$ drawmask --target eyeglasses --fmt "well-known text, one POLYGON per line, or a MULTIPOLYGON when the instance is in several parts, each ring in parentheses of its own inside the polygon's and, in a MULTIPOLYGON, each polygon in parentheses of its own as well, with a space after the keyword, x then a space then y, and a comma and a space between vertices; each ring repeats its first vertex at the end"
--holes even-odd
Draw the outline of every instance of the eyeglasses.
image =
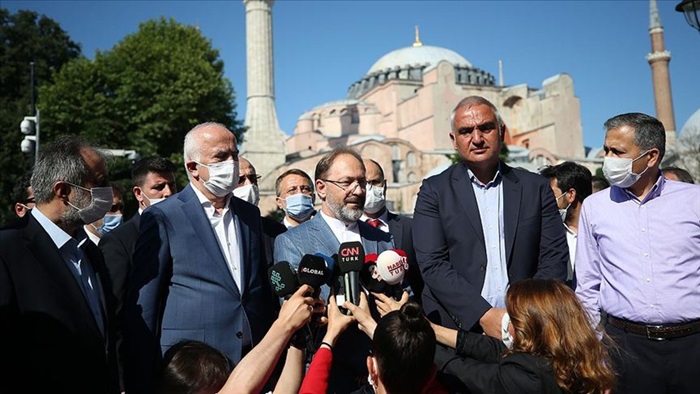
POLYGON ((261 179, 261 175, 251 174, 249 175, 243 175, 239 177, 239 179, 238 183, 241 184, 248 180, 253 184, 258 184, 258 180, 261 179))
POLYGON ((352 181, 338 181, 326 179, 319 179, 323 181, 331 183, 338 187, 345 192, 353 192, 358 186, 362 189, 366 189, 367 183, 366 179, 359 179, 352 181))

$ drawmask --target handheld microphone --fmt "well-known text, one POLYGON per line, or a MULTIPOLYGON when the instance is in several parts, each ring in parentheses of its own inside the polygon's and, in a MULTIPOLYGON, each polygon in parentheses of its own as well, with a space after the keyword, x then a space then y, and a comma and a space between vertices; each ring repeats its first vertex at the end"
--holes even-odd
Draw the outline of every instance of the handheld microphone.
POLYGON ((293 294, 294 294, 299 287, 297 277, 290 263, 286 261, 282 261, 277 263, 268 269, 268 273, 269 281, 275 294, 279 297, 287 299, 293 294))
POLYGON ((331 286, 332 284, 332 280, 335 268, 335 260, 338 256, 334 254, 334 257, 330 257, 321 253, 315 253, 314 256, 320 257, 324 260, 325 266, 325 280, 324 284, 331 286))
POLYGON ((382 279, 378 272, 376 262, 378 255, 374 253, 365 255, 365 262, 360 273, 360 281, 363 287, 370 292, 383 293, 388 285, 382 279))
POLYGON ((307 254, 302 257, 297 270, 298 280, 300 285, 306 284, 310 286, 314 289, 313 297, 317 298, 320 293, 320 287, 327 282, 326 262, 323 257, 307 254))
POLYGON ((387 285, 383 292, 383 293, 396 299, 400 299, 402 291, 402 283, 408 266, 404 251, 393 249, 382 252, 377 259, 377 270, 381 278, 385 281, 387 285))
MULTIPOLYGON (((342 301, 337 296, 336 300, 340 306, 346 300, 351 302, 356 305, 359 305, 360 299, 360 291, 359 274, 362 269, 363 264, 365 260, 365 252, 361 242, 353 241, 355 242, 346 242, 341 244, 338 253, 338 263, 339 271, 342 277, 342 301)), ((343 313, 350 314, 346 309, 343 313)))

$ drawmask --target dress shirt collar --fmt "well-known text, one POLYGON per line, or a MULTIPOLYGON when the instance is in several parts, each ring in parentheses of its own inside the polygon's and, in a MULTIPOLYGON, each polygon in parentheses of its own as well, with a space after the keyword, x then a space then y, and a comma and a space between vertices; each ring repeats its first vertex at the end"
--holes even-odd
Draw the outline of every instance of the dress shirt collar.
MULTIPOLYGON (((641 205, 645 204, 651 200, 660 196, 665 186, 665 179, 663 176, 659 175, 658 179, 644 198, 644 199, 640 201, 637 196, 632 193, 628 188, 620 188, 616 186, 611 187, 612 192, 610 193, 615 193, 621 197, 632 200, 636 202, 641 205)), ((614 200, 614 195, 612 196, 614 200)))
POLYGON ((338 241, 342 243, 348 241, 359 240, 360 236, 357 221, 350 224, 346 224, 339 220, 329 216, 324 213, 323 210, 319 210, 322 218, 328 225, 338 240, 338 241), (353 234, 346 234, 351 233, 353 234))
MULTIPOLYGON (((61 249, 72 237, 49 219, 41 212, 39 207, 34 207, 36 208, 31 210, 31 213, 44 230, 46 231, 58 249, 61 249)), ((87 235, 84 229, 81 226, 76 232, 75 238, 78 244, 78 247, 82 246, 87 239, 87 235)))
POLYGON ((480 187, 488 189, 488 188, 496 186, 500 183, 501 177, 501 165, 499 161, 497 170, 492 180, 488 182, 485 186, 476 176, 469 167, 466 167, 468 175, 472 183, 473 183, 480 187))
MULTIPOLYGON (((384 209, 384 212, 379 217, 375 218, 381 221, 382 226, 384 226, 388 225, 388 209, 384 209)), ((364 213, 363 213, 362 217, 361 215, 360 221, 367 222, 368 219, 372 219, 364 213)))
MULTIPOLYGON (((191 185, 193 190, 204 210, 207 215, 207 217, 211 219, 216 211, 211 201, 198 189, 192 184, 191 185)), ((229 193, 225 198, 225 200, 222 215, 228 210, 229 206, 230 199, 232 195, 229 193)))

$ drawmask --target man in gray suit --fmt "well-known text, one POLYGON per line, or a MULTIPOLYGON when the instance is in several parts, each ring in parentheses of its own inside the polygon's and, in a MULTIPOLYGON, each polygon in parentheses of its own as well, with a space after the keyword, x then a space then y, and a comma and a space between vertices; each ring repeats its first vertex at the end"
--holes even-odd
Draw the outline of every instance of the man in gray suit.
MULTIPOLYGON (((328 256, 337 253, 342 242, 361 241, 366 253, 379 253, 393 247, 390 235, 359 220, 363 213, 367 183, 364 165, 360 156, 353 150, 346 148, 337 148, 323 157, 316 166, 315 175, 315 183, 317 194, 322 203, 319 213, 312 219, 290 229, 276 238, 274 250, 276 262, 287 261, 296 267, 304 254, 322 253, 328 256)), ((369 340, 354 326, 349 328, 335 348, 329 383, 329 392, 351 392, 359 387, 360 382, 365 381, 367 376, 366 357, 369 353, 369 340)), ((330 289, 324 285, 321 292, 322 299, 326 300, 330 289)))
POLYGON ((233 197, 232 192, 238 182, 238 154, 235 135, 220 123, 205 123, 195 127, 186 135, 184 145, 184 160, 190 183, 183 191, 144 211, 133 258, 134 266, 128 285, 125 309, 127 358, 125 374, 127 392, 155 392, 155 380, 163 352, 183 339, 202 341, 220 350, 233 362, 238 362, 265 334, 274 319, 275 302, 267 280, 261 232, 260 212, 254 205, 233 197))

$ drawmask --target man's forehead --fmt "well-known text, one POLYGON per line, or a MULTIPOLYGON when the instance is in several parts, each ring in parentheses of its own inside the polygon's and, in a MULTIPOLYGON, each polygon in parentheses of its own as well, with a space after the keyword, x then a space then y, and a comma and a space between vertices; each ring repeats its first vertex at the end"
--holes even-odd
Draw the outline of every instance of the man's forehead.
POLYGON ((328 172, 333 175, 340 176, 357 176, 361 172, 364 176, 364 167, 361 161, 360 162, 357 158, 350 154, 339 154, 335 159, 331 165, 328 172))
POLYGON ((309 185, 311 184, 310 180, 305 177, 301 176, 297 174, 291 174, 282 179, 282 183, 289 186, 303 184, 309 185))
POLYGON ((496 116, 492 109, 488 106, 483 104, 479 104, 481 105, 467 106, 459 108, 456 114, 456 121, 460 121, 465 122, 474 123, 478 124, 496 120, 496 116))

